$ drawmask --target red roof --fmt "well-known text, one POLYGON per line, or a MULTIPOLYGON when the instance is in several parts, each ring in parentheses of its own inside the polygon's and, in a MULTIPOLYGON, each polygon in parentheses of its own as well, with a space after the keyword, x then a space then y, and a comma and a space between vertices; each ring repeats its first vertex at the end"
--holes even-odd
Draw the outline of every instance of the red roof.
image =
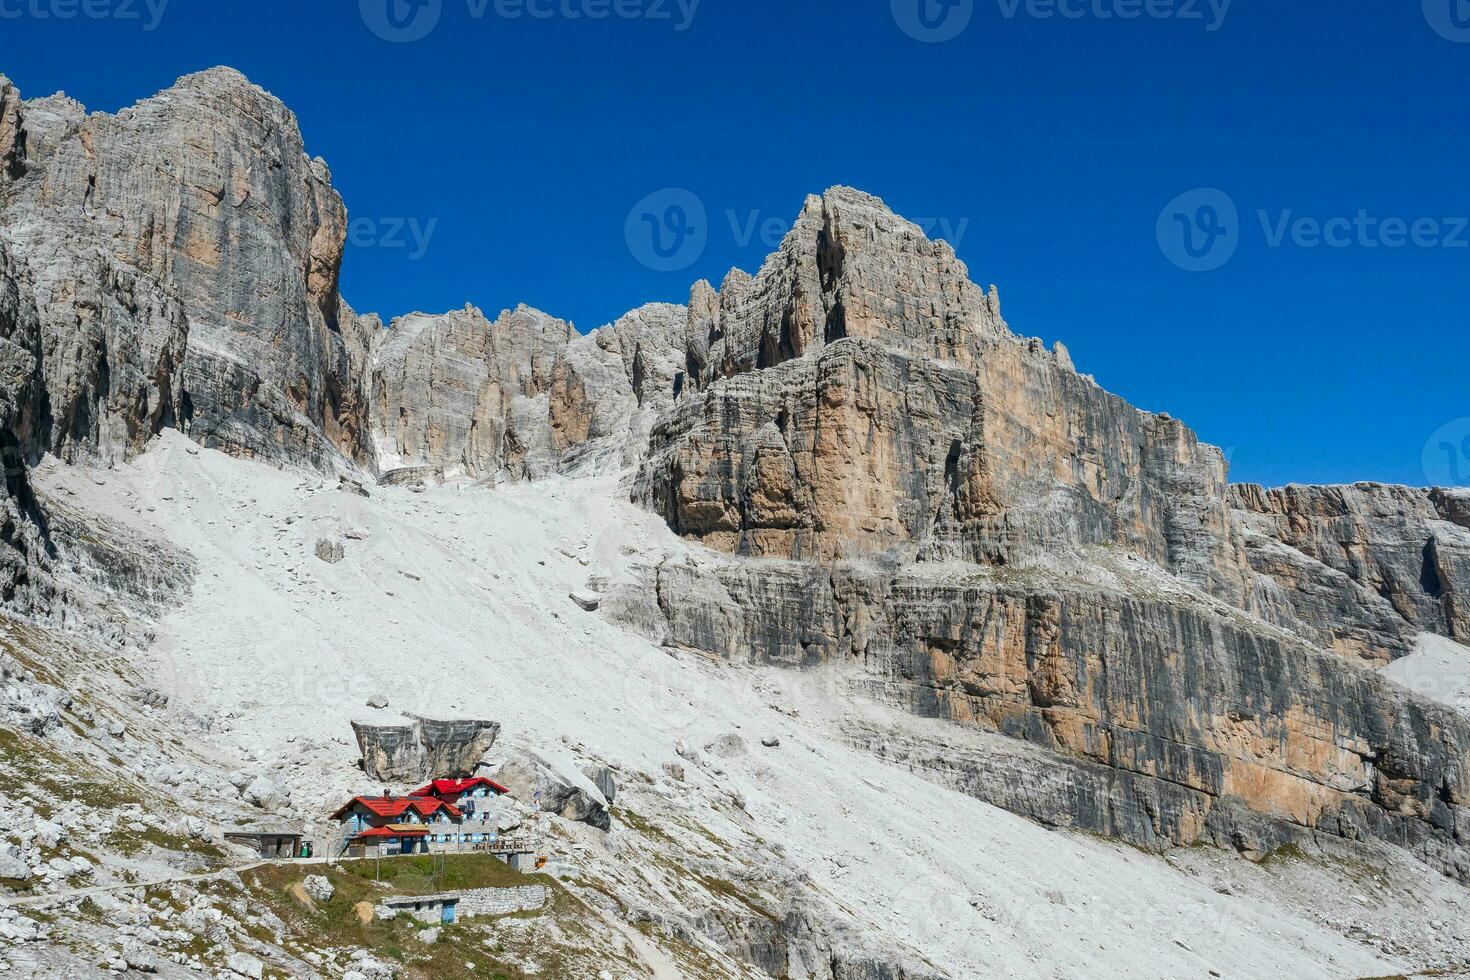
POLYGON ((424 836, 429 832, 427 827, 404 828, 396 829, 389 827, 381 827, 366 830, 356 835, 356 838, 382 838, 424 836))
POLYGON ((474 777, 466 779, 437 779, 410 794, 416 797, 425 797, 461 794, 480 785, 486 786, 498 794, 510 794, 510 789, 486 777, 474 777))
POLYGON ((441 809, 446 810, 451 818, 458 819, 463 815, 455 806, 438 799, 415 796, 406 797, 381 796, 375 797, 356 796, 332 815, 332 819, 338 819, 350 810, 355 805, 359 804, 376 816, 386 818, 398 817, 406 813, 411 809, 426 818, 435 814, 441 809))

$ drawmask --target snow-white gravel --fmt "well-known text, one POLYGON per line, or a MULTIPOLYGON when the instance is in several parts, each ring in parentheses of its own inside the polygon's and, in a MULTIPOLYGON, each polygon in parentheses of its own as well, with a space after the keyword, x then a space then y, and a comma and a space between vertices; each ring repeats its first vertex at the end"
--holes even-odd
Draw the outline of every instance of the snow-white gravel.
POLYGON ((1470 713, 1470 649, 1446 637, 1427 633, 1418 635, 1413 653, 1382 668, 1380 672, 1421 695, 1450 706, 1461 712, 1470 713))
POLYGON ((79 467, 49 467, 39 478, 46 493, 69 488, 74 505, 109 514, 194 555, 200 570, 191 600, 168 618, 146 665, 178 707, 226 719, 213 736, 265 759, 290 757, 295 739, 333 746, 332 766, 288 771, 295 803, 327 809, 353 770, 349 723, 377 693, 388 694, 387 711, 498 719, 509 737, 584 746, 623 770, 658 775, 680 739, 700 747, 727 733, 741 734, 750 752, 721 762, 726 787, 743 797, 758 835, 784 846, 788 861, 866 926, 880 943, 908 944, 957 977, 1356 977, 1396 973, 1396 966, 1289 903, 1221 893, 1205 879, 1128 848, 1046 829, 878 762, 841 742, 839 722, 856 711, 882 723, 886 711, 837 698, 844 686, 826 670, 808 674, 718 666, 675 656, 586 612, 568 597, 596 576, 621 577, 635 558, 688 549, 657 519, 630 504, 614 479, 556 480, 507 487, 375 488, 366 499, 313 475, 285 472, 198 448, 170 431, 137 461, 107 473, 104 486, 79 467), (314 555, 322 537, 343 542, 345 559, 332 565, 314 555))

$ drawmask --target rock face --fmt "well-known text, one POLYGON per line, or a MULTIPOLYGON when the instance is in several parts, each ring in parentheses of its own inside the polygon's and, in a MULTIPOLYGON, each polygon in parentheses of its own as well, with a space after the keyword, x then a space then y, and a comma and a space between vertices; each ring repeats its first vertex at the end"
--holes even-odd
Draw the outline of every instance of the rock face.
POLYGON ((656 422, 633 492, 678 531, 734 558, 667 562, 608 602, 609 611, 673 646, 794 667, 847 663, 858 691, 915 713, 1030 743, 1026 751, 942 752, 883 733, 854 731, 854 741, 989 801, 1054 825, 1078 827, 1153 848, 1206 841, 1261 855, 1310 833, 1396 842, 1447 873, 1466 880, 1470 722, 1345 661, 1381 664, 1407 652, 1418 631, 1459 635, 1467 538, 1463 494, 1395 488, 1230 488, 1223 456, 1171 417, 1140 412, 1075 373, 1068 354, 1010 334, 995 295, 969 285, 954 255, 860 193, 839 188, 809 202, 789 239, 754 278, 732 273, 719 292, 697 284, 689 305, 688 378, 673 409, 656 422))
POLYGON ((394 322, 373 366, 373 414, 381 468, 432 467, 452 476, 525 478, 549 473, 552 461, 546 422, 546 400, 554 363, 573 332, 570 325, 524 306, 504 314, 492 325, 477 308, 469 308, 435 317, 415 313, 394 322))
POLYGON ((1347 656, 1378 663, 1409 653, 1415 634, 1430 631, 1470 645, 1470 493, 1361 484, 1341 487, 1292 486, 1270 491, 1250 484, 1234 488, 1232 499, 1241 522, 1248 530, 1248 553, 1253 567, 1279 584, 1313 639, 1347 656))
POLYGON ((6 486, 0 509, 0 599, 13 604, 30 581, 33 568, 44 562, 46 549, 35 513, 35 500, 29 482, 27 469, 42 448, 44 411, 38 373, 40 354, 40 330, 33 297, 20 277, 18 266, 0 241, 0 460, 4 463, 6 486))
POLYGON ((853 732, 854 742, 978 797, 1052 825, 1084 829, 1152 848, 1208 842, 1260 855, 1313 832, 1398 843, 1447 873, 1470 881, 1470 854, 1463 835, 1470 808, 1470 721, 1301 640, 1188 590, 1161 591, 1154 576, 1100 582, 1054 570, 1021 572, 920 564, 882 570, 866 563, 818 564, 766 559, 728 559, 704 563, 670 562, 650 571, 655 581, 627 587, 635 595, 657 595, 655 637, 670 646, 795 668, 837 663, 852 667, 852 694, 1035 745, 1030 752, 923 745, 882 730, 853 732))
POLYGON ((431 468, 447 477, 463 475, 478 479, 524 479, 604 467, 618 468, 637 458, 656 413, 671 407, 683 357, 677 342, 686 318, 682 307, 653 304, 587 336, 578 336, 570 324, 524 306, 505 312, 492 324, 474 307, 440 316, 413 314, 396 321, 375 356, 372 391, 373 419, 380 470, 431 468))
POLYGON ((604 468, 617 469, 638 461, 647 447, 649 431, 659 416, 672 408, 685 383, 683 337, 688 314, 685 308, 668 304, 649 304, 624 316, 613 324, 573 340, 556 364, 548 408, 553 441, 563 471, 576 473, 604 468))
POLYGON ((1068 546, 1124 546, 1203 586, 1237 597, 1245 592, 1246 564, 1230 525, 1224 457, 1171 418, 1139 412, 1072 371, 1069 360, 1011 334, 1001 319, 997 295, 974 288, 953 253, 860 192, 838 189, 810 200, 787 241, 754 278, 731 276, 718 296, 699 284, 690 302, 689 365, 695 389, 655 426, 635 493, 680 533, 732 554, 819 560, 881 554, 1002 564, 1031 559, 1068 546))
POLYGON ((201 442, 243 455, 326 466, 336 457, 367 459, 364 330, 337 294, 347 215, 323 161, 308 159, 295 118, 281 103, 229 69, 216 69, 184 78, 167 91, 114 115, 92 114, 62 95, 6 109, 0 132, 19 130, 23 156, 9 168, 0 225, 31 266, 48 356, 44 371, 54 417, 51 449, 66 454, 92 451, 110 459, 135 453, 160 426, 182 427, 201 442))
POLYGON ((358 316, 338 294, 347 216, 324 161, 308 158, 295 118, 281 103, 227 68, 181 78, 174 87, 115 115, 93 113, 62 95, 27 102, 0 76, 0 273, 9 306, 34 307, 34 332, 18 340, 34 368, 17 372, 33 416, 14 420, 30 441, 22 452, 109 461, 130 458, 164 427, 180 428, 202 444, 244 456, 325 470, 422 468, 446 476, 515 479, 625 465, 638 459, 655 416, 671 406, 684 364, 685 310, 662 304, 647 306, 584 338, 567 323, 526 307, 505 312, 492 324, 474 307, 438 316, 411 314, 385 330, 376 316, 358 316))
POLYGON ((399 783, 418 783, 429 779, 470 775, 493 745, 500 732, 500 723, 486 721, 429 719, 410 715, 404 722, 353 722, 352 726, 360 748, 364 772, 380 781, 399 783))

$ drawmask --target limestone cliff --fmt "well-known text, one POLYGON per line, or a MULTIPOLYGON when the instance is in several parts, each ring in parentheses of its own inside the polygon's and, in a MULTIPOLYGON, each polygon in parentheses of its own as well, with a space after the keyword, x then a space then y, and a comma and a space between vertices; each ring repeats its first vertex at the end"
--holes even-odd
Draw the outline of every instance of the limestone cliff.
POLYGON ((133 455, 161 426, 180 427, 205 444, 272 461, 330 466, 335 457, 367 460, 364 376, 352 373, 361 334, 337 291, 347 217, 324 161, 308 159, 295 118, 281 103, 229 69, 217 69, 183 78, 173 88, 114 115, 91 113, 64 96, 19 103, 9 82, 0 87, 0 152, 6 159, 0 232, 24 258, 32 274, 44 341, 43 374, 51 409, 48 449, 68 457, 82 452, 112 459, 133 455))
POLYGON ((1048 823, 1083 828, 1151 847, 1207 841, 1260 855, 1312 833, 1392 841, 1456 878, 1468 878, 1470 721, 1348 663, 1381 664, 1406 653, 1421 630, 1462 637, 1467 535, 1463 494, 1395 488, 1230 488, 1223 455, 1169 416, 1140 412, 1076 373, 1065 351, 1013 335, 1000 317, 998 298, 970 284, 955 255, 860 192, 837 188, 809 201, 787 240, 755 277, 732 273, 719 291, 698 283, 690 300, 685 384, 673 410, 657 421, 633 490, 680 534, 733 557, 662 564, 610 602, 612 612, 674 647, 798 668, 846 664, 859 694, 1031 744, 1031 753, 942 757, 879 733, 854 731, 854 741, 984 799, 1048 823))
MULTIPOLYGON (((1303 641, 1122 558, 1090 566, 1019 570, 922 563, 887 568, 860 561, 824 565, 773 559, 713 558, 699 562, 671 561, 648 571, 649 580, 619 589, 612 610, 673 648, 702 650, 733 662, 760 662, 802 669, 842 663, 852 670, 852 694, 1021 740, 1039 750, 998 759, 932 756, 910 745, 901 760, 985 800, 1056 826, 1076 827, 1153 848, 1207 842, 1261 855, 1313 832, 1397 843, 1449 874, 1470 881, 1470 851, 1463 831, 1470 814, 1470 721, 1303 641)), ((853 740, 890 757, 897 751, 892 732, 853 730, 853 740)))
POLYGON ((476 477, 533 478, 561 470, 624 464, 638 457, 655 414, 672 405, 675 377, 683 368, 684 309, 653 304, 583 338, 567 323, 526 307, 503 313, 492 325, 473 307, 439 316, 411 314, 385 329, 375 316, 358 316, 338 293, 347 217, 324 160, 309 158, 295 118, 285 106, 232 70, 213 68, 114 115, 92 113, 62 94, 28 102, 0 76, 0 241, 10 249, 4 276, 32 298, 38 321, 37 389, 45 409, 34 425, 38 449, 66 458, 128 459, 164 427, 180 428, 202 444, 238 455, 324 470, 421 468, 476 477))
POLYGON ((1248 574, 1240 542, 1229 520, 1226 468, 1222 454, 1172 419, 1138 411, 1075 372, 1064 350, 1012 335, 1001 319, 997 293, 978 290, 947 244, 935 243, 866 194, 838 187, 809 202, 780 251, 752 278, 732 274, 718 296, 703 283, 693 289, 687 346, 692 384, 673 413, 656 424, 636 493, 681 532, 729 553, 819 559, 886 552, 1004 564, 1083 544, 1122 546, 1239 602, 1246 592, 1248 574))
POLYGON ((526 306, 502 313, 493 324, 473 307, 439 316, 413 314, 395 321, 376 353, 373 369, 372 402, 377 464, 384 473, 399 468, 429 468, 449 477, 524 479, 601 467, 618 468, 638 457, 656 414, 671 407, 684 354, 678 343, 686 318, 684 308, 656 303, 628 314, 615 323, 582 337, 568 323, 526 306))
POLYGON ((1437 633, 1470 645, 1470 492, 1362 484, 1342 487, 1293 486, 1269 491, 1253 484, 1234 487, 1232 498, 1240 522, 1247 530, 1248 553, 1253 567, 1279 584, 1311 637, 1347 656, 1380 663, 1407 654, 1417 632, 1437 633))
POLYGON ((28 477, 28 467, 41 448, 40 431, 44 409, 38 376, 41 336, 34 300, 7 248, 0 241, 0 459, 4 463, 6 484, 0 502, 0 597, 8 604, 28 605, 34 597, 21 595, 37 570, 45 561, 45 542, 41 526, 34 516, 35 504, 28 477))
POLYGON ((401 467, 428 467, 482 479, 502 474, 517 478, 545 475, 551 462, 544 418, 553 365, 573 332, 569 324, 523 306, 491 323, 473 306, 437 317, 414 314, 395 320, 375 357, 372 372, 372 408, 379 466, 384 472, 401 467))

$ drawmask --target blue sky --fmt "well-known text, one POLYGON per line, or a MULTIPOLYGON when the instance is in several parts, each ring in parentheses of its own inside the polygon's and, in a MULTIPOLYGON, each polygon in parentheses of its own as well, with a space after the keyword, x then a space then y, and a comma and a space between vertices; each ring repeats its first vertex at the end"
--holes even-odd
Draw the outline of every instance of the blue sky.
POLYGON ((490 312, 525 301, 590 329, 648 300, 684 301, 695 278, 719 280, 732 265, 754 270, 807 194, 841 182, 863 188, 952 241, 980 284, 999 283, 1006 316, 1018 333, 1066 341, 1079 367, 1140 406, 1178 416, 1230 453, 1237 480, 1470 482, 1470 229, 1470 136, 1464 96, 1470 89, 1470 1, 1442 0, 944 0, 585 0, 435 0, 388 20, 387 0, 0 0, 0 68, 31 98, 62 89, 95 109, 114 111, 208 65, 232 64, 296 109, 311 153, 325 156, 356 223, 344 270, 344 292, 355 307, 388 315, 477 304, 490 312), (636 238, 639 201, 667 218, 668 188, 686 189, 705 213, 696 244, 667 271, 636 238), (392 41, 395 22, 424 38, 392 41))

